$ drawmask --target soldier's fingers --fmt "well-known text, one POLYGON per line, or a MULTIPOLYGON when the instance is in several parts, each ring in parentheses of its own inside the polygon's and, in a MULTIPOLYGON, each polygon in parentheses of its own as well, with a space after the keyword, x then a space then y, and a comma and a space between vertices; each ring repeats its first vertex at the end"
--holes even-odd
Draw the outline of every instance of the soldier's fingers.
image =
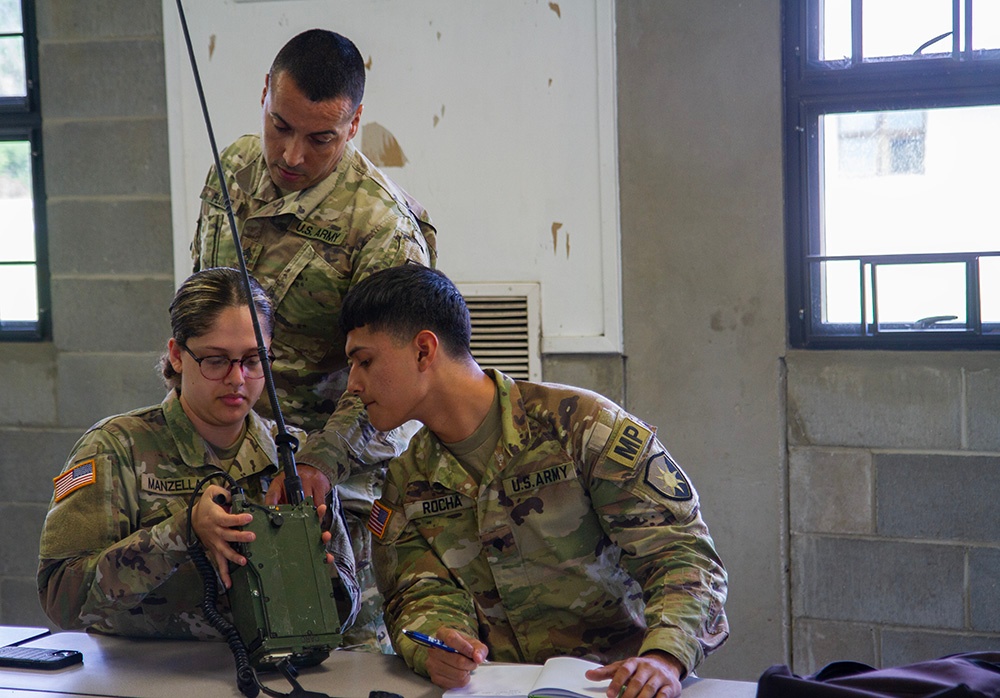
POLYGON ((272 481, 268 490, 265 496, 265 504, 270 505, 276 505, 284 502, 285 495, 284 488, 284 481, 282 476, 281 479, 276 478, 272 481))

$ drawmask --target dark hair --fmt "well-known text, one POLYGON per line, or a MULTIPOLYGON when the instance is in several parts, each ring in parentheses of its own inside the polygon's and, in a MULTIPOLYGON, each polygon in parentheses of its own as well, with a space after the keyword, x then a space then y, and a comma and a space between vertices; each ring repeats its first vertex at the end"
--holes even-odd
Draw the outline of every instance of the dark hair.
POLYGON ((471 354, 470 345, 471 329, 468 308, 459 290, 442 272, 417 264, 406 264, 377 271, 351 288, 343 301, 340 318, 340 326, 344 335, 356 328, 367 326, 372 331, 385 332, 407 342, 423 329, 434 332, 449 355, 458 358, 471 354))
MULTIPOLYGON (((223 310, 232 307, 250 308, 242 272, 234 268, 218 267, 201 270, 191 275, 179 287, 169 307, 172 335, 175 341, 186 345, 189 340, 207 333, 223 310)), ((274 314, 272 302, 269 296, 254 278, 250 277, 253 301, 261 326, 262 334, 270 338, 273 334, 274 314)), ((169 389, 179 387, 180 378, 170 362, 168 354, 164 354, 159 361, 164 382, 169 389)))
POLYGON ((365 84, 365 68, 361 54, 351 40, 332 31, 320 29, 312 29, 299 34, 288 41, 275 57, 269 72, 272 85, 279 73, 287 73, 299 88, 313 103, 345 96, 351 100, 353 109, 362 103, 365 84))

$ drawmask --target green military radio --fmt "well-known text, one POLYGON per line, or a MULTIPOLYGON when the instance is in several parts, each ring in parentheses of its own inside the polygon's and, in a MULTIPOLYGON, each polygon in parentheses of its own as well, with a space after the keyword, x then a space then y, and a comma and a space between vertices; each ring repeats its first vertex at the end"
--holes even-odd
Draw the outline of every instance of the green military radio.
POLYGON ((253 514, 253 522, 242 528, 255 532, 254 542, 237 545, 248 564, 231 568, 232 586, 228 592, 235 626, 247 650, 251 663, 259 668, 275 667, 286 659, 298 667, 315 665, 324 660, 341 642, 340 621, 332 589, 329 566, 325 561, 325 549, 320 540, 321 526, 310 497, 298 505, 265 506, 249 501, 239 492, 232 499, 231 512, 253 514))

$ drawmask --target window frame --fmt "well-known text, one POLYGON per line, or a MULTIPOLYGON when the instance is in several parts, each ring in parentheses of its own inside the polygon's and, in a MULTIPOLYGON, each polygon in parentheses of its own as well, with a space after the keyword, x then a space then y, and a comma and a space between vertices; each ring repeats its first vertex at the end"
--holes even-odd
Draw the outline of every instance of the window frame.
MULTIPOLYGON (((959 48, 959 39, 952 37, 952 52, 902 61, 819 61, 819 16, 822 0, 783 0, 783 37, 786 252, 788 339, 790 347, 812 349, 1000 349, 1000 329, 990 325, 988 335, 983 333, 976 294, 971 289, 972 278, 967 277, 966 330, 883 330, 862 315, 860 325, 823 324, 817 319, 822 300, 822 273, 813 271, 821 241, 820 119, 825 114, 855 111, 885 111, 991 105, 1000 104, 1000 49, 973 51, 959 48)), ((938 260, 935 255, 858 255, 879 264, 938 260)), ((854 20, 853 55, 861 55, 860 33, 854 20)), ((958 25, 956 12, 963 1, 967 12, 973 0, 953 0, 953 26, 958 25)), ((955 261, 964 261, 968 254, 954 253, 955 261)), ((864 0, 852 0, 852 7, 859 8, 864 0)), ((862 285, 867 271, 862 267, 859 275, 862 285)), ((988 252, 1000 252, 1000 243, 988 252)), ((964 36, 968 48, 968 27, 964 36)))
POLYGON ((38 319, 34 322, 14 322, 0 323, 0 341, 44 341, 51 338, 51 324, 46 205, 42 151, 42 120, 40 102, 37 30, 34 0, 21 0, 22 28, 25 62, 26 95, 22 97, 0 97, 0 140, 24 140, 29 143, 32 180, 32 199, 35 233, 35 260, 38 308, 38 319))

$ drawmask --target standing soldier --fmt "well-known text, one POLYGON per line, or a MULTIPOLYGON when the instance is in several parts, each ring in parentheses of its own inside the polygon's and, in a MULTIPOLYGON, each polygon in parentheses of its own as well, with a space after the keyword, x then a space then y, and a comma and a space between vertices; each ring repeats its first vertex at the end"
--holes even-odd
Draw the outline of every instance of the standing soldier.
MULTIPOLYGON (((293 37, 276 55, 263 86, 261 135, 244 135, 223 151, 221 160, 248 267, 275 300, 276 318, 273 343, 275 384, 285 419, 309 433, 296 455, 305 494, 320 502, 335 484, 348 519, 364 598, 357 625, 345 635, 345 644, 392 652, 381 619, 381 606, 370 567, 370 538, 364 526, 372 501, 380 495, 385 461, 404 449, 410 433, 404 428, 388 433, 377 433, 365 419, 360 401, 344 393, 347 376, 343 336, 337 327, 341 302, 350 287, 376 270, 411 263, 432 266, 436 259, 434 231, 424 210, 357 150, 351 142, 359 128, 366 71, 360 53, 349 39, 330 31, 314 29, 293 37)), ((214 167, 207 177, 193 250, 194 269, 237 263, 218 174, 214 167)), ((282 495, 280 479, 268 494, 268 503, 277 503, 282 495)))

